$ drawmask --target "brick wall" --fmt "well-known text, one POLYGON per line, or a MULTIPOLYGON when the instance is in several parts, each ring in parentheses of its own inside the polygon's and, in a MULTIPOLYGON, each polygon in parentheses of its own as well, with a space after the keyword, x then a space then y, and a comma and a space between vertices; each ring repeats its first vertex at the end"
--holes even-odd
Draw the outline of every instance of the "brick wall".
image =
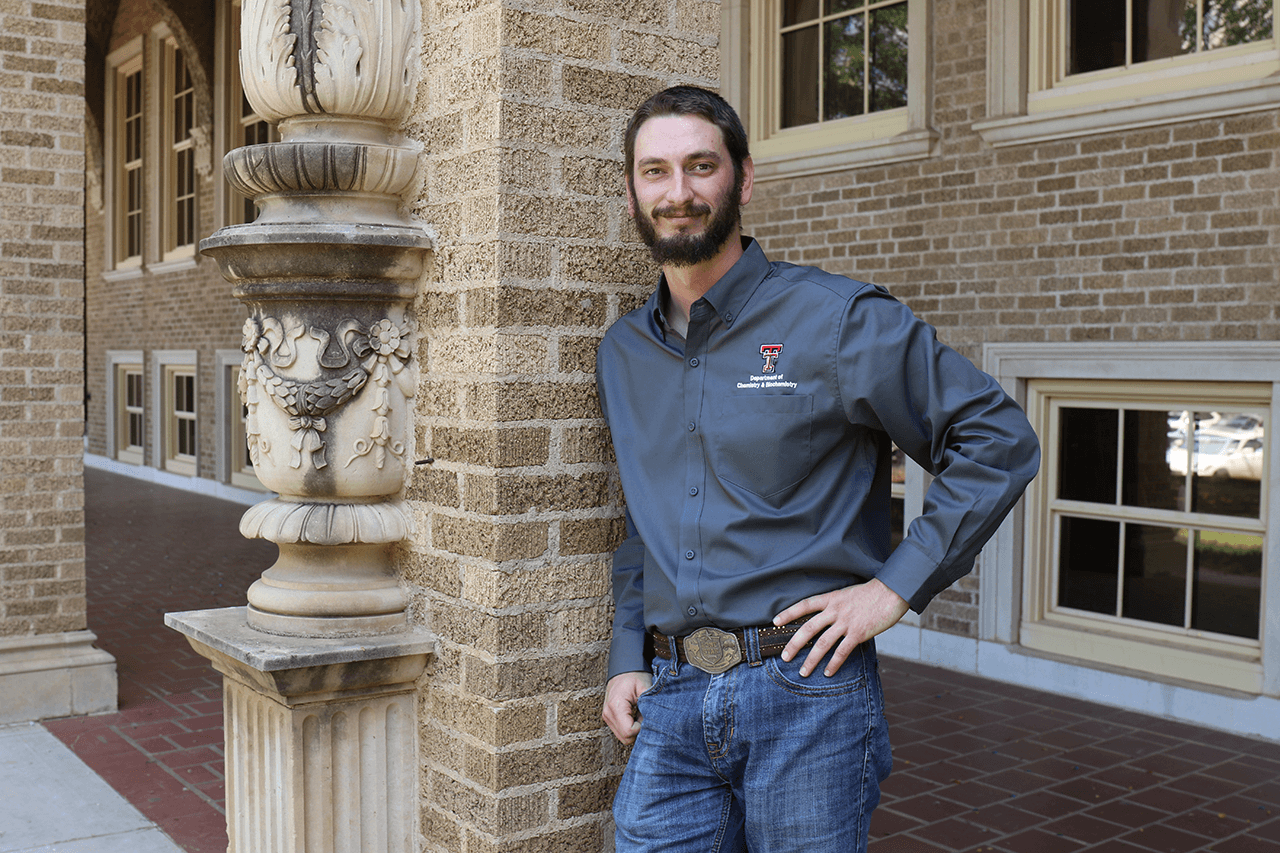
POLYGON ((84 3, 74 0, 12 2, 0 7, 0 637, 82 630, 85 626, 82 471, 80 454, 83 423, 82 315, 84 3))
MULTIPOLYGON (((227 414, 216 409, 216 387, 226 379, 217 372, 216 351, 239 349, 241 327, 248 312, 243 304, 231 296, 231 285, 222 278, 216 263, 197 254, 193 266, 165 273, 145 271, 135 277, 108 282, 101 276, 107 259, 103 228, 108 210, 88 209, 86 255, 88 326, 86 344, 88 452, 112 458, 115 449, 107 446, 108 396, 106 366, 107 350, 142 350, 144 358, 146 465, 158 467, 161 463, 153 427, 156 395, 153 385, 153 355, 156 350, 196 351, 197 363, 197 475, 216 479, 220 449, 216 443, 218 420, 227 414)), ((112 33, 111 48, 118 48, 161 22, 161 16, 147 0, 122 0, 112 33)), ((223 179, 218 163, 208 178, 197 177, 198 208, 197 223, 198 240, 206 237, 223 224, 223 214, 215 208, 215 185, 223 179)), ((162 115, 154 97, 160 58, 145 55, 144 115, 146 140, 152 139, 162 115)), ((160 212, 148 196, 144 209, 144 232, 148 240, 161 229, 160 212)), ((144 165, 146 185, 153 185, 159 168, 154 147, 148 143, 144 165)), ((149 264, 159 260, 159 249, 150 242, 144 248, 144 260, 149 264)), ((89 164, 99 185, 107 185, 99 163, 89 164)), ((210 100, 213 93, 206 88, 197 92, 197 99, 210 100)), ((213 69, 203 69, 205 82, 214 80, 213 69)), ((200 44, 200 54, 213 52, 200 44)))
POLYGON ((719 5, 701 0, 610 5, 574 0, 553 14, 537 4, 427 2, 423 85, 409 132, 425 143, 425 182, 413 212, 439 233, 434 268, 418 304, 421 380, 417 406, 417 455, 436 460, 417 469, 409 492, 419 528, 400 565, 412 591, 416 615, 440 635, 440 653, 423 691, 423 831, 431 851, 597 851, 605 847, 612 790, 625 758, 599 720, 610 619, 609 557, 621 535, 621 498, 594 394, 594 349, 605 328, 651 289, 655 276, 627 223, 621 192, 620 137, 630 110, 650 93, 680 79, 715 84, 719 5))
MULTIPOLYGON (((811 264, 883 285, 939 330, 941 338, 980 364, 983 342, 1274 340, 1280 325, 1280 109, 994 150, 983 143, 971 126, 985 116, 985 1, 943 0, 934 4, 934 126, 942 134, 935 155, 925 160, 757 184, 744 222, 772 259, 811 264)), ((932 604, 922 621, 928 627, 976 636, 976 576, 971 575, 932 604)))

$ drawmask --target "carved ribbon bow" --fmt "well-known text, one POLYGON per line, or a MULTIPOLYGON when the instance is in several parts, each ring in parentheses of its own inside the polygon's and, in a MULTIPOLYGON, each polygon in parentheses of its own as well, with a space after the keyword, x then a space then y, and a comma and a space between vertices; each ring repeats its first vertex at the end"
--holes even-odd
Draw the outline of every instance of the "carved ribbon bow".
POLYGON ((293 468, 300 468, 303 451, 311 453, 313 466, 318 470, 327 466, 324 443, 320 434, 326 430, 327 426, 324 417, 296 416, 289 419, 289 426, 293 432, 292 441, 293 452, 291 462, 293 468))

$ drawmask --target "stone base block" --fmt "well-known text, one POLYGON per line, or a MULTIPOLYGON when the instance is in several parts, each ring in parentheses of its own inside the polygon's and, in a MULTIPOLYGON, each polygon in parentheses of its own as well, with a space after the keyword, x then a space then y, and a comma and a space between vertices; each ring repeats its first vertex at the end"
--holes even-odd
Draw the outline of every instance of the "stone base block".
POLYGON ((197 652, 209 659, 224 678, 229 853, 412 853, 417 849, 418 769, 416 682, 435 646, 431 635, 410 629, 398 634, 345 639, 286 637, 262 633, 247 625, 246 607, 167 614, 165 623, 186 635, 197 652))
POLYGON ((0 638, 0 724, 58 717, 115 711, 117 707, 117 684, 115 660, 109 653, 92 647, 97 637, 88 630, 32 636, 0 638))

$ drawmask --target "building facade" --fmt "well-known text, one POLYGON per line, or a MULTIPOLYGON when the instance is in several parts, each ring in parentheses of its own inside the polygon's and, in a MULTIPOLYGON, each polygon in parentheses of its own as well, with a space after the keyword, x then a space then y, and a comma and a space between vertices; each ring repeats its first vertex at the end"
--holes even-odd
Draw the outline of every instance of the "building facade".
MULTIPOLYGON (((608 558, 621 536, 622 497, 593 393, 594 347, 611 322, 646 299, 656 275, 626 218, 618 147, 629 111, 654 90, 680 81, 721 88, 748 121, 758 182, 744 222, 773 260, 817 264, 885 287, 938 329, 940 337, 997 377, 1025 405, 1045 448, 1042 473, 968 578, 881 639, 881 651, 1255 735, 1280 713, 1280 555, 1274 415, 1280 371, 1280 61, 1273 0, 1121 3, 1110 0, 921 0, 831 3, 742 0, 603 4, 424 0, 415 106, 400 131, 423 151, 404 209, 431 232, 435 247, 413 304, 419 377, 408 449, 416 464, 404 487, 416 528, 393 556, 414 622, 434 632, 438 648, 418 690, 422 838, 429 850, 604 849, 610 791, 626 758, 598 722, 609 621, 608 558)), ((221 227, 252 220, 254 208, 226 188, 220 160, 227 150, 276 138, 241 93, 235 0, 16 3, 3 39, 4 357, 4 634, 18 646, 48 634, 84 650, 79 437, 87 463, 248 502, 267 498, 253 475, 237 384, 245 310, 198 243, 221 227)), ((928 477, 905 461, 897 488, 904 527, 924 503, 928 477)))

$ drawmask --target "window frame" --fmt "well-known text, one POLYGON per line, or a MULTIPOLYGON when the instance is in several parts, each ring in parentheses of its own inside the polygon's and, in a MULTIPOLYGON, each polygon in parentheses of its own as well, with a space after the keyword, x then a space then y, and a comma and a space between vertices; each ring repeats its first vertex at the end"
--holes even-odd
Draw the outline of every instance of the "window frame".
POLYGON ((178 57, 182 55, 184 64, 190 61, 171 35, 158 38, 158 53, 162 58, 158 102, 161 106, 160 150, 163 162, 162 215, 163 262, 167 263, 195 257, 199 234, 200 180, 196 166, 197 153, 194 133, 189 132, 184 140, 176 140, 178 115, 177 104, 179 97, 186 97, 191 129, 195 128, 196 91, 194 78, 189 69, 185 72, 191 85, 179 92, 176 66, 178 57), (180 243, 179 214, 184 201, 189 205, 191 222, 188 242, 180 243), (178 173, 185 158, 190 193, 182 194, 182 176, 178 173))
POLYGON ((1060 11, 1067 0, 988 0, 987 119, 974 123, 974 128, 989 145, 1000 147, 1272 109, 1280 103, 1280 33, 1274 30, 1271 41, 1140 63, 1129 68, 1101 70, 1059 79, 1065 47, 1060 11))
MULTIPOLYGON (((216 37, 218 46, 215 97, 215 113, 222 118, 216 141, 215 159, 220 165, 226 153, 242 146, 246 127, 262 122, 267 125, 267 142, 280 141, 277 126, 267 122, 255 113, 244 114, 242 108, 244 96, 239 63, 239 38, 242 3, 238 0, 220 0, 216 37)), ((252 220, 246 217, 246 210, 253 202, 230 188, 225 180, 217 180, 215 191, 215 207, 223 225, 247 224, 252 220)))
POLYGON ((148 195, 148 138, 146 69, 143 36, 137 36, 110 54, 107 59, 107 76, 104 137, 104 197, 106 201, 104 221, 104 274, 109 277, 129 277, 141 274, 148 243, 147 227, 148 195), (138 114, 140 155, 135 166, 129 167, 123 160, 127 127, 125 79, 135 74, 139 75, 140 101, 138 114), (126 255, 128 230, 127 189, 130 171, 139 171, 138 252, 126 255))
POLYGON ((217 413, 218 480, 235 487, 260 492, 268 491, 258 478, 248 457, 244 416, 244 405, 239 394, 238 381, 243 355, 239 350, 218 350, 216 356, 218 382, 215 391, 215 406, 217 413))
POLYGON ((738 106, 748 129, 757 181, 816 174, 878 164, 931 157, 939 134, 930 127, 932 112, 932 4, 925 0, 910 0, 908 10, 909 51, 908 56, 908 106, 892 110, 787 129, 779 128, 777 100, 780 51, 776 42, 781 12, 781 0, 731 0, 722 5, 722 67, 729 71, 737 67, 741 74, 724 73, 726 99, 738 106))
MULTIPOLYGON (((1280 465, 1267 465, 1262 512, 1264 545, 1258 643, 1224 640, 1205 643, 1171 639, 1167 631, 1136 626, 1098 634, 1099 619, 1062 615, 1044 619, 1045 591, 1053 586, 1043 561, 1050 520, 1046 498, 1055 452, 1044 425, 1043 398, 1035 389, 1036 380, 1067 380, 1081 384, 1111 382, 1160 383, 1182 382, 1191 391, 1210 389, 1212 383, 1252 383, 1264 390, 1270 418, 1280 411, 1280 344, 1265 342, 1184 342, 1173 344, 1146 342, 1099 344, 989 344, 984 347, 984 367, 1026 408, 1043 441, 1041 472, 1010 521, 993 537, 980 579, 980 636, 1069 659, 1088 667, 1139 670, 1144 676, 1265 695, 1280 695, 1280 534, 1280 465)), ((1265 438, 1265 454, 1280 459, 1280 433, 1271 428, 1265 438)))
POLYGON ((145 465, 146 433, 146 396, 144 358, 141 351, 110 351, 106 351, 106 444, 111 457, 123 463, 137 465, 145 465), (142 405, 138 413, 142 415, 142 443, 138 445, 124 444, 128 439, 126 419, 130 413, 126 387, 128 374, 138 374, 142 383, 142 405))
POLYGON ((158 351, 153 354, 153 394, 154 408, 153 433, 156 442, 155 467, 182 476, 196 477, 199 471, 200 419, 199 395, 200 391, 197 359, 195 351, 158 351), (175 398, 171 380, 179 375, 192 377, 192 409, 189 417, 179 417, 175 407, 175 398), (180 420, 194 422, 195 429, 193 454, 178 453, 176 435, 177 425, 180 420))

